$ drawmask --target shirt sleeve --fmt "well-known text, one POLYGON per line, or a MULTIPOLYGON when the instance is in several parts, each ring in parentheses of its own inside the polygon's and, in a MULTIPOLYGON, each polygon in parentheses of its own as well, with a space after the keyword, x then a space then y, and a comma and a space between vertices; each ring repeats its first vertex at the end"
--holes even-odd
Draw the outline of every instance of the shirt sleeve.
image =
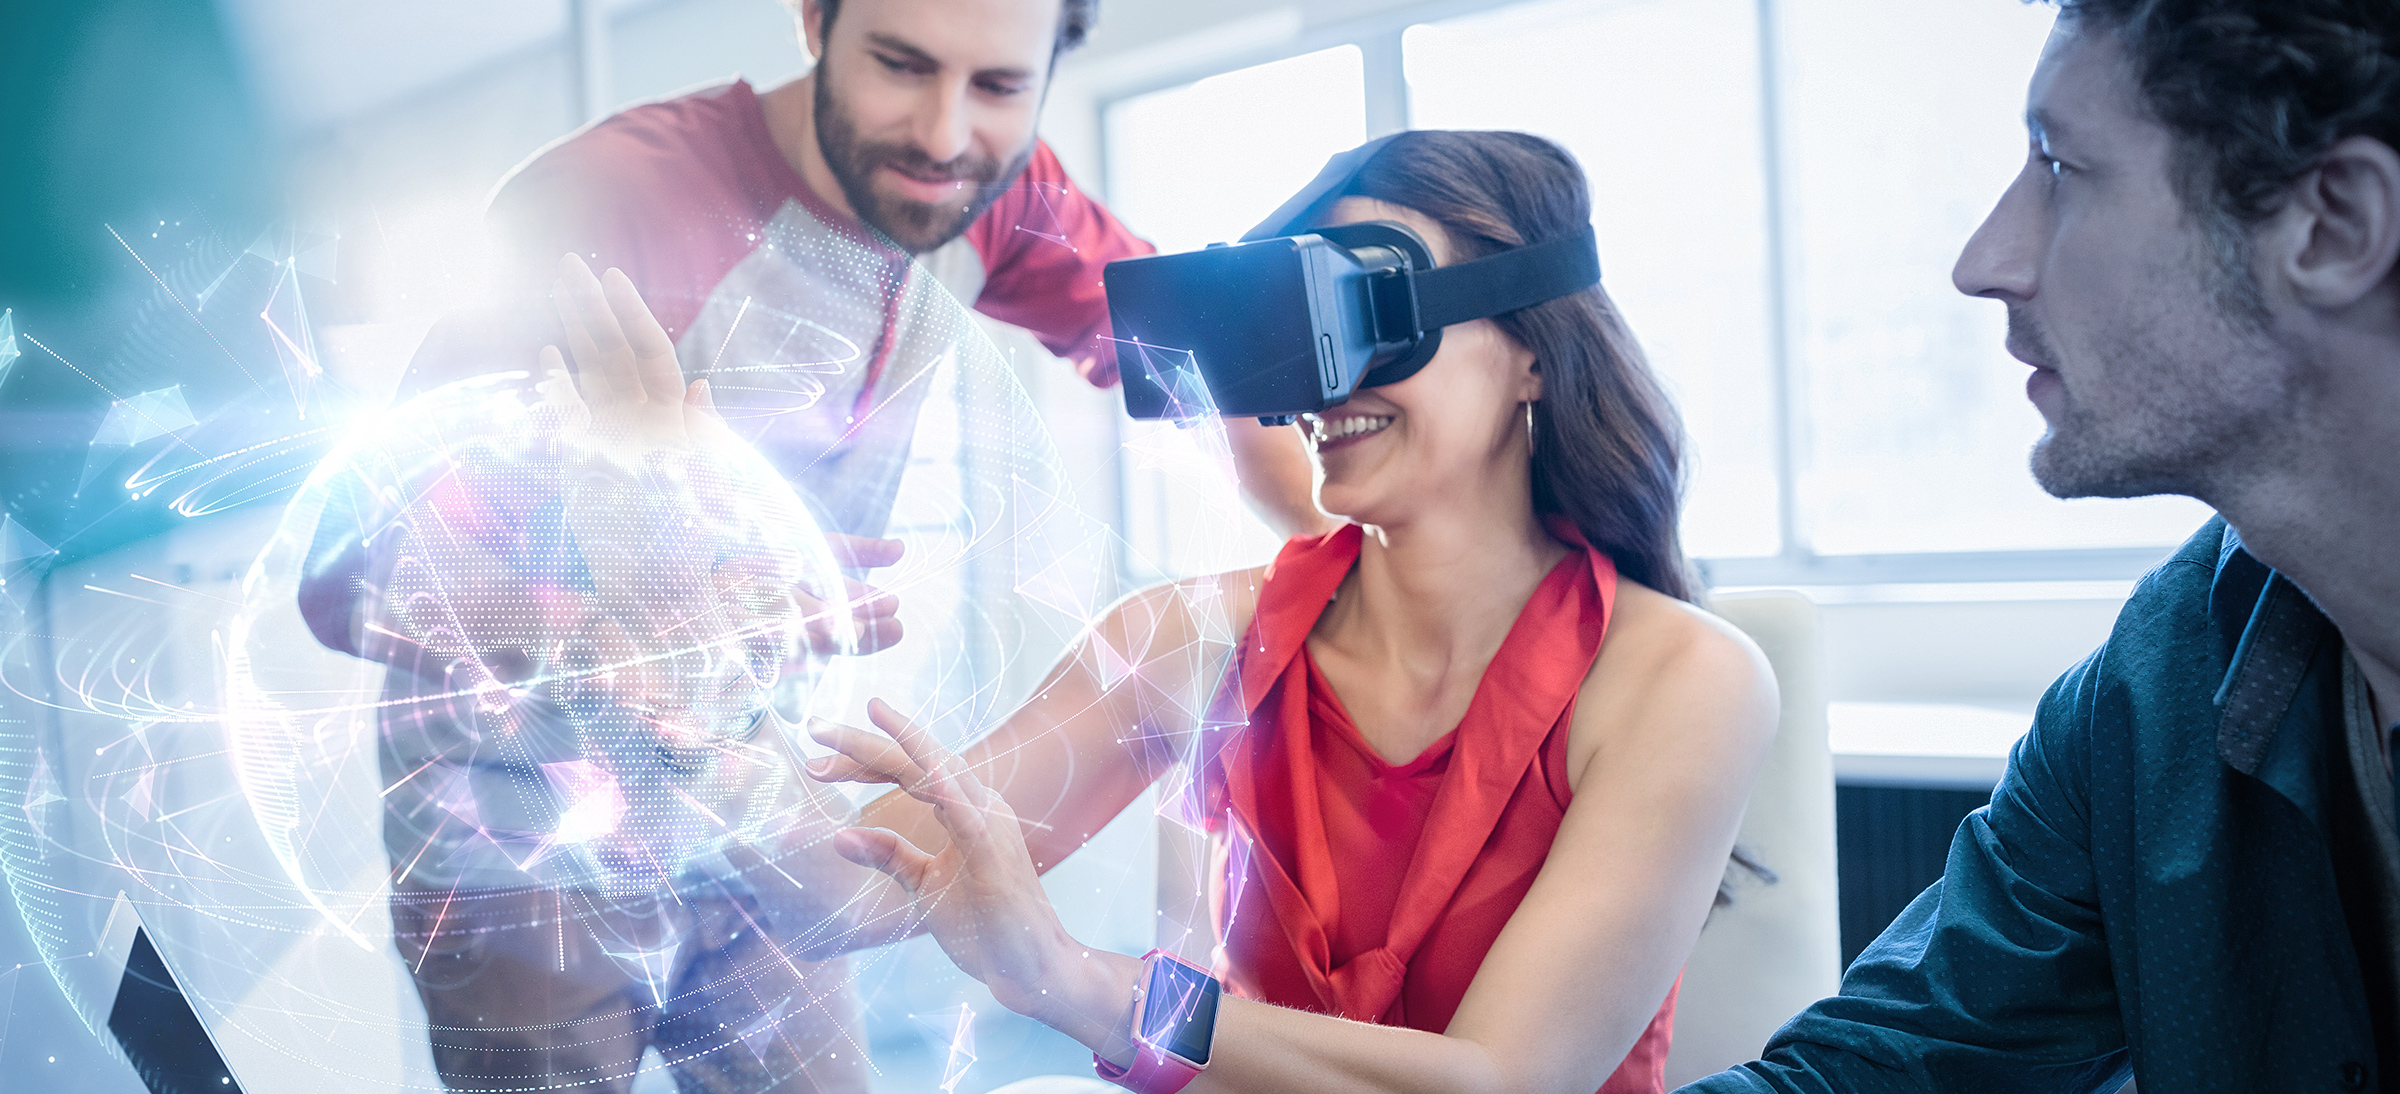
POLYGON ((2105 648, 2052 686, 1988 806, 1968 816, 1953 837, 1943 878, 1914 900, 1846 972, 1840 993, 1811 1006, 1773 1035, 1762 1059, 1681 1088, 1687 1094, 1816 1094, 1914 1091, 2052 1092, 2113 1090, 2129 1075, 2130 1059, 2122 1030, 2089 845, 2088 759, 2094 699, 2105 648))
POLYGON ((1095 199, 1075 185, 1046 144, 1038 143, 1024 173, 1008 193, 969 229, 968 237, 986 267, 986 282, 974 307, 985 315, 1030 330, 1048 349, 1066 359, 1094 386, 1112 386, 1117 378, 1102 271, 1110 261, 1154 253, 1156 248, 1132 233, 1095 199))

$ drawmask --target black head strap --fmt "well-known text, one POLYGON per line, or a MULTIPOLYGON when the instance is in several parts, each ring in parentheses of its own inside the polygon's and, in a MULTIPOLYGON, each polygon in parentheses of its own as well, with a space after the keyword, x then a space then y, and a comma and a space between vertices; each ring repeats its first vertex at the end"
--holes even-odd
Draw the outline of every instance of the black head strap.
POLYGON ((1414 273, 1418 330, 1431 330, 1541 304, 1594 286, 1602 280, 1594 229, 1588 222, 1577 232, 1535 244, 1510 249, 1472 261, 1414 273))
MULTIPOLYGON (((1498 315, 1563 297, 1600 283, 1601 275, 1594 228, 1589 224, 1568 235, 1448 266, 1430 268, 1422 241, 1402 225, 1377 222, 1318 230, 1327 238, 1348 247, 1370 242, 1397 246, 1409 254, 1408 268, 1383 274, 1371 288, 1377 341, 1412 343, 1405 352, 1371 369, 1358 383, 1362 388, 1396 382, 1416 373, 1437 351, 1443 327, 1498 315), (1403 235, 1408 242, 1396 243, 1377 233, 1403 235)), ((1302 232, 1323 220, 1360 172, 1395 140, 1407 134, 1403 132, 1379 138, 1332 157, 1312 181, 1241 238, 1244 243, 1302 232)))

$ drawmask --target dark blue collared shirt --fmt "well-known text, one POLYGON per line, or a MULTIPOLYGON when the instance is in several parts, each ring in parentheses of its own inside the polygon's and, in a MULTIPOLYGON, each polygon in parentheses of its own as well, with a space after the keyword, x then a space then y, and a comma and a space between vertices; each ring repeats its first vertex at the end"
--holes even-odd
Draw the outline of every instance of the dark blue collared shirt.
POLYGON ((2381 864, 2361 859, 2363 804, 2347 757, 2341 637, 2300 590, 2249 556, 2222 520, 2213 520, 2137 587, 2105 645, 2052 686, 1988 806, 1967 817, 1953 840, 1944 877, 1916 899, 1847 972, 1839 995, 1816 1003, 1775 1034, 1761 1060, 1683 1088, 1705 1094, 1856 1091, 2111 1092, 2132 1073, 2146 1092, 2350 1092, 2398 1089, 2395 940, 2366 894, 2381 864))

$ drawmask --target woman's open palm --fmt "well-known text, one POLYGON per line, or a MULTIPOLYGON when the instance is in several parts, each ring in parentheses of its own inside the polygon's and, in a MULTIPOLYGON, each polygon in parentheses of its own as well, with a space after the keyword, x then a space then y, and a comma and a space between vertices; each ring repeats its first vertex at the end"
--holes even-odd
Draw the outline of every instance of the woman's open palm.
POLYGON ((1000 795, 983 784, 959 758, 937 744, 928 733, 879 700, 870 703, 870 718, 889 738, 826 722, 813 723, 811 734, 840 754, 809 762, 810 775, 826 781, 888 782, 932 808, 950 839, 947 846, 931 854, 889 829, 850 828, 836 835, 835 847, 844 857, 890 876, 913 900, 942 949, 962 969, 988 986, 1003 1005, 1024 1014, 1040 1004, 1031 997, 1046 973, 1073 944, 1040 885, 1017 817, 1000 795))

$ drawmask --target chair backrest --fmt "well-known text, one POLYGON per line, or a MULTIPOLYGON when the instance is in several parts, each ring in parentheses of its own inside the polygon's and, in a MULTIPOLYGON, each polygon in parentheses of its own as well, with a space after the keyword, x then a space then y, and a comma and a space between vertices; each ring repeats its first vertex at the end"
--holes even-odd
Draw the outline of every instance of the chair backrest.
POLYGON ((1714 911, 1685 968, 1666 1076, 1669 1088, 1756 1058, 1773 1032, 1807 1005, 1837 990, 1841 973, 1834 823, 1834 781, 1828 744, 1823 659, 1817 609, 1805 596, 1787 589, 1716 594, 1709 608, 1748 635, 1761 648, 1778 678, 1782 712, 1777 734, 1754 787, 1737 843, 1779 879, 1764 885, 1736 874, 1733 904, 1714 911))

